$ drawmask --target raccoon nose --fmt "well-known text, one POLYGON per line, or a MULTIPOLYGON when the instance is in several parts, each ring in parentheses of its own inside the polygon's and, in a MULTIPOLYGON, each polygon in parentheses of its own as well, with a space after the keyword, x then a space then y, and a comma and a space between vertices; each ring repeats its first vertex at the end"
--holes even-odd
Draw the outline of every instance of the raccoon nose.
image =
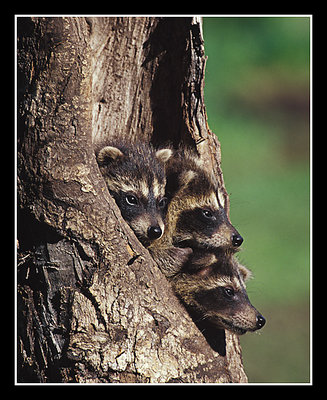
POLYGON ((256 323, 257 329, 261 329, 265 324, 266 322, 265 318, 261 315, 259 315, 258 314, 256 323))
POLYGON ((160 227, 158 226, 151 226, 148 230, 148 235, 149 239, 153 239, 151 240, 157 239, 162 236, 162 231, 160 227))
POLYGON ((233 234, 232 237, 232 242, 233 246, 238 247, 242 244, 243 240, 242 236, 241 236, 238 234, 233 234))

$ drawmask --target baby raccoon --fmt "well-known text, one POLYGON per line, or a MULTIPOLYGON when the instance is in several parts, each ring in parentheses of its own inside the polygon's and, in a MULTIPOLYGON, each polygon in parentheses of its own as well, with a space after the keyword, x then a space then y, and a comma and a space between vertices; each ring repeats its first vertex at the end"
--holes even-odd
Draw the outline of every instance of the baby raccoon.
POLYGON ((244 282, 249 278, 251 274, 249 270, 240 264, 234 257, 223 252, 219 253, 207 252, 194 253, 191 257, 189 261, 193 266, 186 268, 187 272, 181 272, 173 277, 171 282, 175 292, 196 322, 220 329, 226 329, 237 334, 241 335, 249 331, 254 331, 262 328, 265 324, 265 318, 253 307, 248 298, 244 282), (189 272, 191 269, 193 273, 189 272))
POLYGON ((235 249, 241 245, 244 239, 241 236, 228 220, 224 207, 224 200, 215 177, 210 172, 205 170, 199 157, 188 150, 184 149, 171 158, 167 165, 167 197, 173 201, 173 205, 170 211, 173 209, 170 218, 175 228, 173 241, 175 245, 196 248, 231 248, 235 249))
POLYGON ((144 143, 137 143, 129 144, 121 142, 118 142, 105 145, 100 145, 96 150, 96 154, 98 165, 110 192, 120 209, 122 216, 133 230, 138 238, 144 246, 148 246, 152 242, 161 237, 164 231, 164 226, 163 219, 166 208, 165 185, 166 185, 165 168, 165 164, 172 155, 172 150, 168 149, 161 149, 156 151, 150 144, 144 143))
POLYGON ((169 202, 165 222, 166 230, 163 236, 148 248, 163 273, 168 277, 178 272, 194 249, 224 249, 234 253, 242 243, 243 239, 229 221, 224 209, 223 198, 214 177, 204 170, 200 158, 185 149, 174 155, 167 163, 166 172, 167 180, 166 193, 169 202))

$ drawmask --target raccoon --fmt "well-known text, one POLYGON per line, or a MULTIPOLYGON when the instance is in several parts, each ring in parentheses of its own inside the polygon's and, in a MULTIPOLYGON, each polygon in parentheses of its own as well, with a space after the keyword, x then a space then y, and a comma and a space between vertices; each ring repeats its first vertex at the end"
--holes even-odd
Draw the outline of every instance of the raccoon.
POLYGON ((235 253, 244 240, 236 229, 230 224, 225 211, 223 197, 214 176, 205 171, 199 158, 188 150, 184 149, 177 152, 168 160, 166 171, 167 180, 166 193, 169 203, 165 222, 166 230, 163 236, 149 247, 150 252, 164 274, 169 278, 179 271, 186 262, 193 250, 200 249, 224 249, 235 253))
POLYGON ((171 279, 171 283, 176 294, 189 312, 196 323, 221 329, 225 329, 240 335, 244 334, 249 331, 255 331, 262 328, 265 324, 266 320, 256 309, 251 303, 247 294, 244 282, 250 278, 251 273, 245 266, 241 265, 235 257, 225 252, 216 253, 212 252, 196 252, 191 257, 189 261, 193 266, 185 269, 187 272, 182 271, 171 279), (189 273, 192 269, 193 273, 189 273))
POLYGON ((189 150, 185 149, 180 151, 168 162, 167 169, 167 197, 173 201, 173 205, 171 209, 173 212, 172 220, 174 228, 174 234, 173 243, 178 246, 201 248, 220 248, 222 247, 236 249, 242 244, 243 238, 231 224, 228 219, 224 207, 224 199, 220 189, 218 183, 213 174, 205 170, 199 157, 189 150))
POLYGON ((115 142, 99 145, 95 150, 98 164, 110 193, 113 197, 121 212, 122 216, 132 229, 143 245, 147 247, 155 240, 161 237, 164 231, 164 224, 163 220, 167 204, 165 193, 166 178, 165 175, 165 165, 172 154, 172 150, 168 148, 156 150, 149 143, 137 143, 129 144, 122 142, 115 142))

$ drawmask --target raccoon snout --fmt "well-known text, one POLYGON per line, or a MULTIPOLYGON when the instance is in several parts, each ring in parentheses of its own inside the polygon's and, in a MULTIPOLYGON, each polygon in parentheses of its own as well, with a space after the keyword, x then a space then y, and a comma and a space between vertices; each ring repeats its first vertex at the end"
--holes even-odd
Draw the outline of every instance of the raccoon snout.
POLYGON ((261 315, 258 315, 256 319, 256 325, 257 329, 261 329, 265 324, 266 322, 265 318, 261 315))
POLYGON ((243 239, 241 235, 237 234, 233 234, 232 237, 232 242, 233 246, 238 247, 243 243, 243 239))
POLYGON ((154 240, 160 238, 162 234, 163 233, 161 228, 158 226, 150 226, 152 227, 148 228, 148 233, 147 231, 148 237, 149 239, 154 240))

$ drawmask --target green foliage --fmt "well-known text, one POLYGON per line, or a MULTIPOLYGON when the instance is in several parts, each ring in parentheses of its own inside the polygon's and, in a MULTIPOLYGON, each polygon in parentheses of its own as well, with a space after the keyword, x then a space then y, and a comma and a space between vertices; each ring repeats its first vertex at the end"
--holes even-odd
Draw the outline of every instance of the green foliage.
POLYGON ((205 51, 208 57, 205 82, 205 99, 210 129, 216 133, 221 143, 224 179, 231 201, 231 220, 245 239, 238 258, 254 272, 254 279, 248 283, 248 291, 251 301, 267 318, 267 324, 260 334, 242 338, 245 366, 251 382, 309 382, 309 316, 308 312, 310 293, 310 208, 309 121, 310 67, 310 19, 306 17, 204 18, 205 51), (281 322, 284 329, 278 329, 281 322), (289 312, 293 317, 288 319, 289 312))

